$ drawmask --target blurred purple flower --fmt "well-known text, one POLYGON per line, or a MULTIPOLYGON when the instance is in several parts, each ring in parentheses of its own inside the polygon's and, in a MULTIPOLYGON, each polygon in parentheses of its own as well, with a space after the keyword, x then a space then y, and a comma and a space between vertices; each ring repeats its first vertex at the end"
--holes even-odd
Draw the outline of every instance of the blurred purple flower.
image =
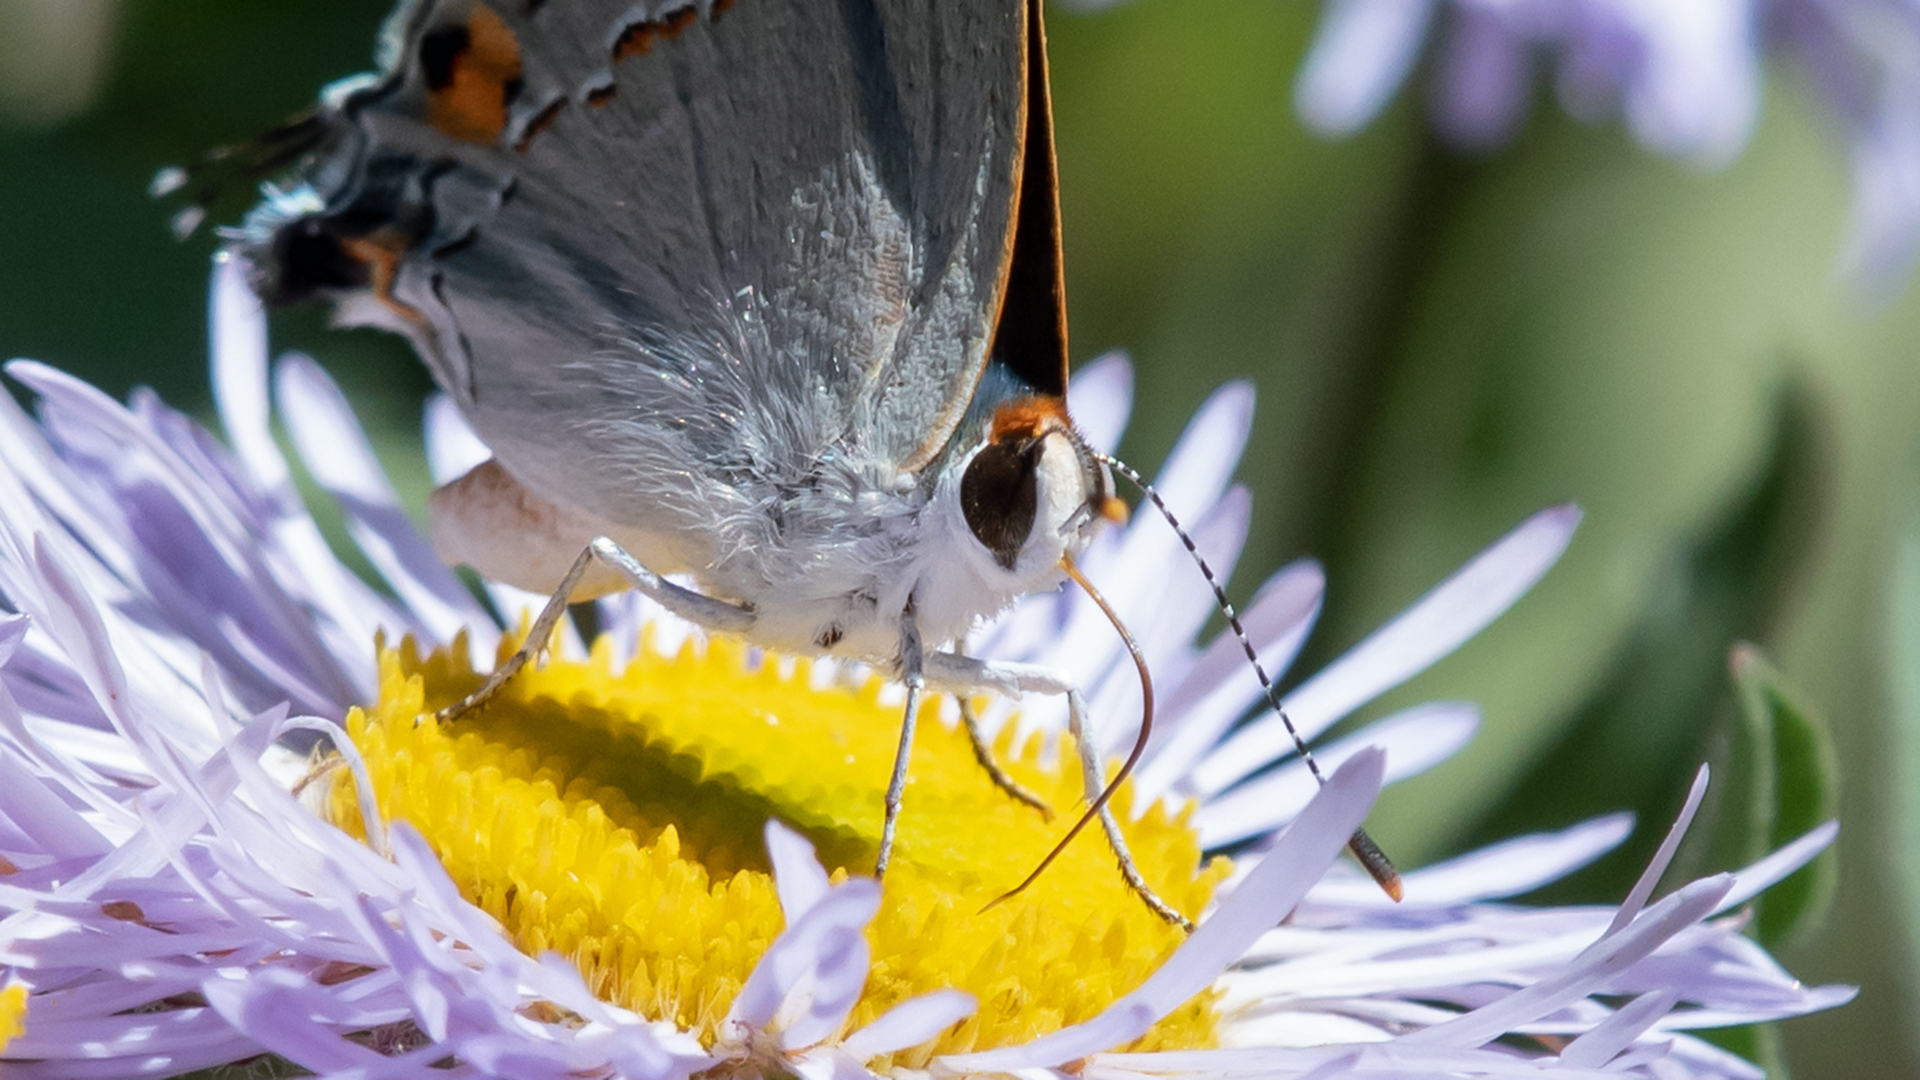
POLYGON ((1920 5, 1910 0, 1330 0, 1296 83, 1296 108, 1309 127, 1328 135, 1349 135, 1373 121, 1412 72, 1427 41, 1433 41, 1431 110, 1441 136, 1466 149, 1503 146, 1520 129, 1530 105, 1537 71, 1549 71, 1561 106, 1583 121, 1623 117, 1634 137, 1649 149, 1708 168, 1726 165, 1745 148, 1759 115, 1764 52, 1775 49, 1799 61, 1842 129, 1852 164, 1854 200, 1841 266, 1850 277, 1869 289, 1883 290, 1905 278, 1920 242, 1920 5))

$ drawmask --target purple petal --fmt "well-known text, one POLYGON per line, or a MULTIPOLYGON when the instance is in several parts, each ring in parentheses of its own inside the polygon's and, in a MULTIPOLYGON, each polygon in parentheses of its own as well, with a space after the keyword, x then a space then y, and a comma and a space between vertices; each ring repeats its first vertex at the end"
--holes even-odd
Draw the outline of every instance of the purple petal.
POLYGON ((1435 124, 1443 136, 1459 146, 1483 151, 1504 145, 1516 134, 1526 114, 1531 94, 1530 44, 1515 33, 1503 12, 1474 5, 1459 5, 1445 38, 1436 70, 1433 107, 1435 124))
POLYGON ((942 1058, 944 1066, 961 1071, 1001 1071, 1058 1065, 1137 1038, 1162 1017, 1208 987, 1264 933, 1294 907, 1342 849, 1377 797, 1384 771, 1384 755, 1365 749, 1337 771, 1249 877, 1138 989, 1122 997, 1095 1019, 1066 1027, 1020 1046, 942 1058))
POLYGON ((915 996, 900 1003, 869 1024, 848 1036, 842 1043, 842 1049, 855 1059, 863 1061, 875 1056, 919 1045, 932 1039, 948 1028, 973 1015, 979 1007, 973 995, 957 990, 948 989, 915 996))
POLYGON ((1687 157, 1706 167, 1723 167, 1739 154, 1749 140, 1758 115, 1761 83, 1759 45, 1753 21, 1756 5, 1749 0, 1695 0, 1684 4, 1632 6, 1648 49, 1644 65, 1627 87, 1625 103, 1629 125, 1640 142, 1657 152, 1687 157))
MULTIPOLYGON (((1569 504, 1535 514, 1426 595, 1421 600, 1289 694, 1284 703, 1297 731, 1309 739, 1364 703, 1422 671, 1472 637, 1519 599, 1559 559, 1578 523, 1581 512, 1569 504)), ((1292 740, 1277 716, 1254 720, 1214 749, 1193 771, 1193 789, 1204 795, 1213 795, 1291 750, 1292 740)))
POLYGON ((1636 918, 1674 856, 1704 797, 1709 779, 1709 767, 1703 763, 1698 770, 1682 809, 1661 844, 1620 907, 1607 931, 1613 934, 1636 918))
POLYGON ((797 832, 770 818, 764 829, 765 840, 782 910, 788 926, 794 925, 830 891, 829 876, 817 860, 814 846, 797 832))
POLYGON ((1401 1037, 1401 1045, 1477 1047, 1568 1004, 1604 988, 1608 977, 1632 965, 1716 908, 1732 884, 1731 876, 1721 875, 1689 884, 1646 911, 1642 916, 1618 932, 1605 935, 1559 973, 1446 1023, 1401 1037))
POLYGON ((213 348, 213 378, 215 399, 223 425, 243 467, 259 489, 272 495, 291 493, 291 474, 271 434, 271 414, 267 388, 268 348, 265 309, 248 284, 249 267, 243 258, 224 252, 215 258, 209 317, 213 348))
POLYGON ((339 503, 356 543, 435 640, 448 641, 463 628, 469 630, 476 655, 490 655, 495 645, 492 622, 413 526, 345 398, 331 378, 309 358, 294 355, 281 362, 278 374, 278 389, 288 430, 309 472, 339 503))
MULTIPOLYGON (((1590 820, 1556 833, 1538 833, 1506 840, 1444 862, 1404 873, 1406 904, 1452 905, 1519 895, 1564 877, 1618 846, 1632 832, 1633 816, 1625 812, 1590 820)), ((1374 882, 1356 875, 1351 879, 1325 879, 1310 895, 1310 901, 1356 905, 1387 902, 1374 882)))
MULTIPOLYGON (((1138 776, 1141 807, 1170 788, 1183 789, 1188 772, 1250 705, 1264 699, 1264 693, 1238 639, 1228 630, 1216 636, 1185 678, 1167 691, 1168 717, 1155 738, 1156 744, 1138 776)), ((1291 665, 1319 613, 1325 585, 1324 573, 1317 563, 1303 561, 1287 565, 1268 579, 1240 619, 1270 678, 1278 679, 1291 665)))
POLYGON ((442 393, 435 393, 424 406, 423 425, 430 471, 436 483, 444 484, 458 478, 489 459, 492 454, 449 397, 442 393))
POLYGON ((1608 1019, 1576 1038, 1564 1048, 1559 1056, 1560 1064, 1586 1068, 1601 1068, 1627 1049, 1658 1020, 1670 1012, 1679 999, 1679 994, 1670 988, 1641 995, 1616 1011, 1608 1019))
POLYGON ((1829 820, 1778 850, 1736 873, 1737 883, 1729 893, 1724 910, 1743 904, 1777 882, 1799 869, 1831 844, 1839 830, 1838 823, 1829 820))
MULTIPOLYGON (((1118 612, 1131 632, 1158 684, 1182 678, 1193 663, 1191 641, 1218 609, 1214 596, 1197 570, 1191 573, 1162 575, 1146 587, 1133 591, 1129 607, 1118 612)), ((1107 756, 1126 752, 1135 742, 1141 710, 1141 687, 1130 659, 1123 647, 1112 650, 1114 669, 1093 676, 1084 684, 1094 688, 1088 696, 1091 715, 1099 718, 1096 728, 1100 751, 1107 756)), ((1229 574, 1244 544, 1251 515, 1251 496, 1243 486, 1233 486, 1189 532, 1217 575, 1229 574)), ((1110 639, 1118 645, 1118 634, 1110 634, 1110 639)))
POLYGON ((1433 14, 1434 0, 1334 0, 1326 5, 1309 52, 1295 81, 1294 106, 1306 125, 1325 136, 1350 135, 1372 122, 1406 79, 1411 70, 1433 14))
MULTIPOLYGON (((834 888, 777 937, 748 978, 731 1008, 728 1025, 739 1024, 762 1031, 773 1022, 796 990, 813 989, 817 1005, 844 1006, 835 1025, 856 1000, 866 976, 867 949, 862 932, 879 908, 880 886, 868 879, 854 879, 834 888)), ((826 1026, 823 1019, 816 1016, 807 1031, 826 1026)), ((798 1049, 807 1043, 782 1041, 790 1049, 798 1049)))

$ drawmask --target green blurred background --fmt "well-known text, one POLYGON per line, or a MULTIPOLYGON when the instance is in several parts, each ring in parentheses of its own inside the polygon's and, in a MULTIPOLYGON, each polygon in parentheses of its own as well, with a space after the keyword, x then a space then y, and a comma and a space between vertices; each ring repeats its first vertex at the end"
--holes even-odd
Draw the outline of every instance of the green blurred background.
MULTIPOLYGON (((1327 564, 1330 600, 1301 672, 1339 653, 1534 509, 1571 498, 1588 514, 1569 554, 1537 589, 1487 633, 1367 715, 1430 698, 1470 698, 1485 706, 1484 731, 1461 757, 1388 793, 1370 828, 1388 850, 1413 865, 1492 839, 1625 806, 1643 815, 1639 846, 1552 890, 1552 900, 1616 900, 1702 759, 1730 765, 1738 705, 1726 658, 1735 641, 1756 641, 1831 726, 1840 759, 1841 885, 1826 922, 1781 953, 1803 980, 1862 984, 1856 1004, 1783 1025, 1786 1059, 1800 1076, 1920 1076, 1914 944, 1920 929, 1920 301, 1913 283, 1876 302, 1852 292, 1834 271, 1849 196, 1843 145, 1789 68, 1771 71, 1762 125, 1746 154, 1708 175, 1642 153, 1618 128, 1577 125, 1543 102, 1519 143, 1491 158, 1461 158, 1427 137, 1413 92, 1361 137, 1329 143, 1307 135, 1291 113, 1291 81, 1318 12, 1307 0, 1139 0, 1101 15, 1052 14, 1054 82, 1076 358, 1124 347, 1138 363, 1138 405, 1125 452, 1143 466, 1160 460, 1197 403, 1224 379, 1252 377, 1262 397, 1253 442, 1239 475, 1257 493, 1255 529, 1232 591, 1243 598, 1272 567, 1309 553, 1327 564)), ((204 297, 211 238, 174 243, 144 189, 155 168, 257 132, 310 102, 322 81, 366 68, 384 0, 0 0, 0 355, 45 359, 120 393, 143 383, 190 410, 206 412, 204 297)), ((327 330, 321 310, 276 314, 275 346, 310 350, 348 386, 400 482, 417 501, 427 486, 414 431, 427 379, 401 343, 371 332, 327 330)), ((1690 873, 1726 867, 1704 840, 1686 855, 1690 873)))

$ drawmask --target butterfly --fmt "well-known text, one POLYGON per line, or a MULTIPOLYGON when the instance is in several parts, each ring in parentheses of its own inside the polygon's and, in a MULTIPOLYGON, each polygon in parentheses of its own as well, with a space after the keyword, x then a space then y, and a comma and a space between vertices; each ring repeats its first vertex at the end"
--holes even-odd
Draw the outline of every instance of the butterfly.
MULTIPOLYGON (((377 73, 328 86, 318 108, 263 144, 299 167, 246 221, 235 242, 269 303, 329 297, 343 320, 405 334, 494 457, 431 496, 433 542, 446 560, 551 597, 521 650, 450 716, 485 699, 549 636, 568 602, 633 587, 693 623, 776 650, 863 660, 895 673, 909 690, 876 870, 889 860, 917 712, 929 691, 1065 694, 1076 725, 1086 707, 1063 673, 959 653, 967 632, 1020 597, 1079 577, 1073 562, 1104 522, 1125 516, 1105 460, 1076 431, 1066 408, 1067 342, 1056 170, 1039 0, 407 0, 386 23, 377 73)), ((1105 804, 1110 784, 1074 829, 1101 813, 1134 889, 1164 917, 1184 922, 1133 875, 1105 804)))

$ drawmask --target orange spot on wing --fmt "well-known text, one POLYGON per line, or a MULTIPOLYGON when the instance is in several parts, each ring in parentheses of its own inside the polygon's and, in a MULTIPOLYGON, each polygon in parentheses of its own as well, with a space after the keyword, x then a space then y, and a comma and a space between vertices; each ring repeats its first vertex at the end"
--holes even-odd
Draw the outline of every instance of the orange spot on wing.
POLYGON ((636 22, 625 27, 613 47, 612 58, 616 63, 631 56, 648 54, 657 40, 672 40, 686 30, 698 18, 698 12, 691 3, 683 7, 667 13, 658 18, 636 22))
POLYGON ((479 5, 468 18, 468 46, 454 59, 449 83, 429 93, 429 123, 449 137, 484 145, 494 144, 506 128, 508 104, 522 77, 519 45, 510 28, 490 9, 479 5))
POLYGON ((527 152, 535 138, 553 124, 567 100, 563 97, 555 100, 543 109, 528 124, 525 131, 516 144, 516 151, 523 154, 527 152))

